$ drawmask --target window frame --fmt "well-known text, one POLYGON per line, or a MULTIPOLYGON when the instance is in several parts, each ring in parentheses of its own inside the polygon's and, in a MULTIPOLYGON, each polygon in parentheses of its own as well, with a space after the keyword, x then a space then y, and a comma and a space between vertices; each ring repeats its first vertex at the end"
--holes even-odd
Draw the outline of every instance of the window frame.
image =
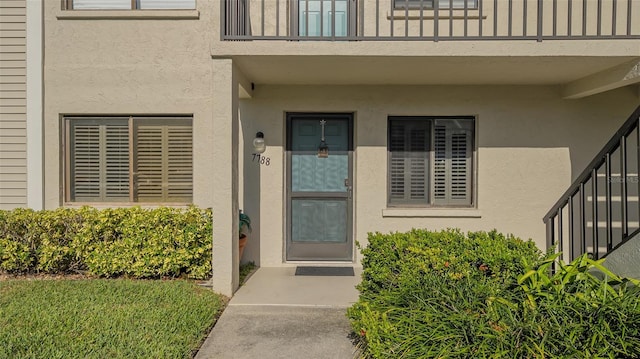
MULTIPOLYGON (((422 8, 418 0, 392 0, 393 2, 394 10, 404 10, 408 8, 410 10, 419 10, 421 9, 431 11, 436 10, 434 5, 435 0, 424 0, 422 8)), ((468 5, 466 8, 468 10, 476 10, 479 8, 479 4, 480 0, 468 0, 468 5)), ((440 6, 438 10, 465 10, 464 6, 460 7, 452 7, 449 5, 447 6, 440 6)), ((441 1, 448 1, 451 3, 456 0, 438 0, 441 1)))
POLYGON ((75 0, 62 0, 63 4, 63 10, 88 11, 166 11, 193 10, 197 9, 197 1, 199 0, 194 0, 194 8, 179 8, 165 9, 161 8, 155 9, 144 9, 140 8, 140 0, 130 0, 130 7, 127 9, 121 9, 115 10, 95 8, 89 9, 75 9, 73 5, 75 0))
POLYGON ((413 116, 389 115, 387 118, 387 153, 386 176, 387 189, 386 193, 387 199, 387 208, 392 209, 477 209, 477 167, 478 163, 477 152, 477 116, 470 115, 450 116, 413 116), (438 120, 467 120, 471 121, 470 147, 470 160, 469 179, 471 182, 469 186, 469 197, 470 203, 462 205, 456 204, 436 204, 434 200, 434 191, 435 145, 435 122, 438 120), (428 197, 422 204, 417 201, 409 202, 392 201, 391 194, 391 161, 392 157, 391 144, 391 126, 393 121, 428 121, 429 137, 428 164, 428 176, 426 180, 427 184, 425 190, 428 197))
POLYGON ((84 205, 97 205, 120 206, 143 205, 160 206, 164 205, 177 206, 189 205, 193 203, 194 177, 194 145, 193 114, 159 115, 60 115, 61 141, 60 153, 61 173, 61 195, 63 205, 73 206, 84 205), (128 156, 128 169, 129 188, 128 199, 123 201, 117 200, 105 200, 101 201, 87 200, 76 200, 72 198, 73 176, 72 171, 74 164, 73 157, 76 150, 75 144, 72 138, 72 128, 80 123, 98 125, 115 125, 126 121, 129 147, 128 156), (148 126, 167 126, 171 122, 181 122, 180 126, 188 126, 190 130, 191 152, 190 156, 191 162, 190 174, 191 178, 190 199, 185 201, 179 200, 163 199, 158 201, 142 200, 137 200, 136 182, 139 170, 135 171, 139 158, 139 152, 136 152, 134 141, 138 136, 136 130, 141 124, 148 126))

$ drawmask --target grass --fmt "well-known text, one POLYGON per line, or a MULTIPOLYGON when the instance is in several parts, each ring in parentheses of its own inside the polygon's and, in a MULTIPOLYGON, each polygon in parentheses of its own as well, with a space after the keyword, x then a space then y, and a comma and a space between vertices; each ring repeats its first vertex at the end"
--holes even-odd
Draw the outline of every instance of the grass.
POLYGON ((0 358, 190 358, 202 342, 224 307, 224 298, 189 281, 179 280, 163 280, 146 281, 121 279, 41 280, 11 279, 0 282, 0 358))
POLYGON ((243 285, 244 283, 248 278, 249 274, 251 274, 257 267, 253 261, 252 261, 240 265, 239 280, 240 285, 243 285))

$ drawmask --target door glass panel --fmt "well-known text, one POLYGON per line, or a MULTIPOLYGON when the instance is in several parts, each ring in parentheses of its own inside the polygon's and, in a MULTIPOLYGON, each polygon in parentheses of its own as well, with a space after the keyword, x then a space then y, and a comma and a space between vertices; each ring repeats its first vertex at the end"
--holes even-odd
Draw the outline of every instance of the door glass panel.
POLYGON ((345 243, 347 240, 347 204, 345 200, 296 199, 292 199, 292 240, 295 242, 324 242, 345 243))
POLYGON ((298 6, 299 10, 299 36, 332 36, 333 20, 333 12, 332 7, 335 3, 335 36, 347 36, 348 22, 348 0, 299 0, 298 6), (307 18, 308 20, 308 28, 307 25, 307 18))
POLYGON ((292 177, 292 192, 346 192, 345 179, 349 177, 348 154, 348 122, 339 120, 326 120, 325 129, 325 141, 329 148, 329 156, 325 158, 318 158, 317 154, 321 139, 321 127, 319 119, 295 120, 292 125, 293 136, 291 165, 292 177))

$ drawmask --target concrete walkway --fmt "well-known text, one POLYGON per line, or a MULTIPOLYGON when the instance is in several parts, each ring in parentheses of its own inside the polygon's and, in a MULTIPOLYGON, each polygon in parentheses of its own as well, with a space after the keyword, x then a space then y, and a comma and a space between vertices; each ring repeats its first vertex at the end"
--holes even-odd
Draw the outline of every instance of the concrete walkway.
POLYGON ((356 267, 356 275, 352 277, 326 277, 294 276, 295 267, 286 268, 260 268, 234 296, 209 335, 195 358, 236 359, 255 358, 266 359, 287 358, 350 359, 358 356, 350 338, 351 329, 346 315, 346 308, 356 301, 358 294, 354 287, 360 280, 360 269, 356 267))

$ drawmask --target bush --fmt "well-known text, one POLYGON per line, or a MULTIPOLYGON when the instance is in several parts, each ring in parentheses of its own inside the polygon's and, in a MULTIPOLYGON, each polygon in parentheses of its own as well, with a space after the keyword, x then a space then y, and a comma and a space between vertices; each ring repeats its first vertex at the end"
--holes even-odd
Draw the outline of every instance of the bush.
POLYGON ((33 272, 56 273, 85 270, 92 274, 109 277, 124 275, 141 278, 186 275, 193 278, 207 278, 211 272, 212 219, 211 210, 202 210, 193 206, 186 209, 167 208, 145 209, 137 207, 99 210, 87 207, 76 209, 61 208, 49 211, 35 211, 27 209, 18 209, 11 211, 0 211, 0 270, 11 272, 33 272))
POLYGON ((359 336, 364 358, 504 358, 597 357, 635 358, 640 352, 640 308, 637 291, 627 289, 624 280, 606 271, 607 281, 601 281, 588 272, 597 267, 605 271, 600 262, 591 261, 585 257, 578 264, 562 265, 554 276, 548 276, 549 266, 555 258, 544 258, 531 241, 524 241, 492 231, 464 234, 455 230, 436 232, 414 230, 407 233, 369 234, 369 247, 363 250, 363 273, 359 301, 348 311, 354 331, 359 336))

